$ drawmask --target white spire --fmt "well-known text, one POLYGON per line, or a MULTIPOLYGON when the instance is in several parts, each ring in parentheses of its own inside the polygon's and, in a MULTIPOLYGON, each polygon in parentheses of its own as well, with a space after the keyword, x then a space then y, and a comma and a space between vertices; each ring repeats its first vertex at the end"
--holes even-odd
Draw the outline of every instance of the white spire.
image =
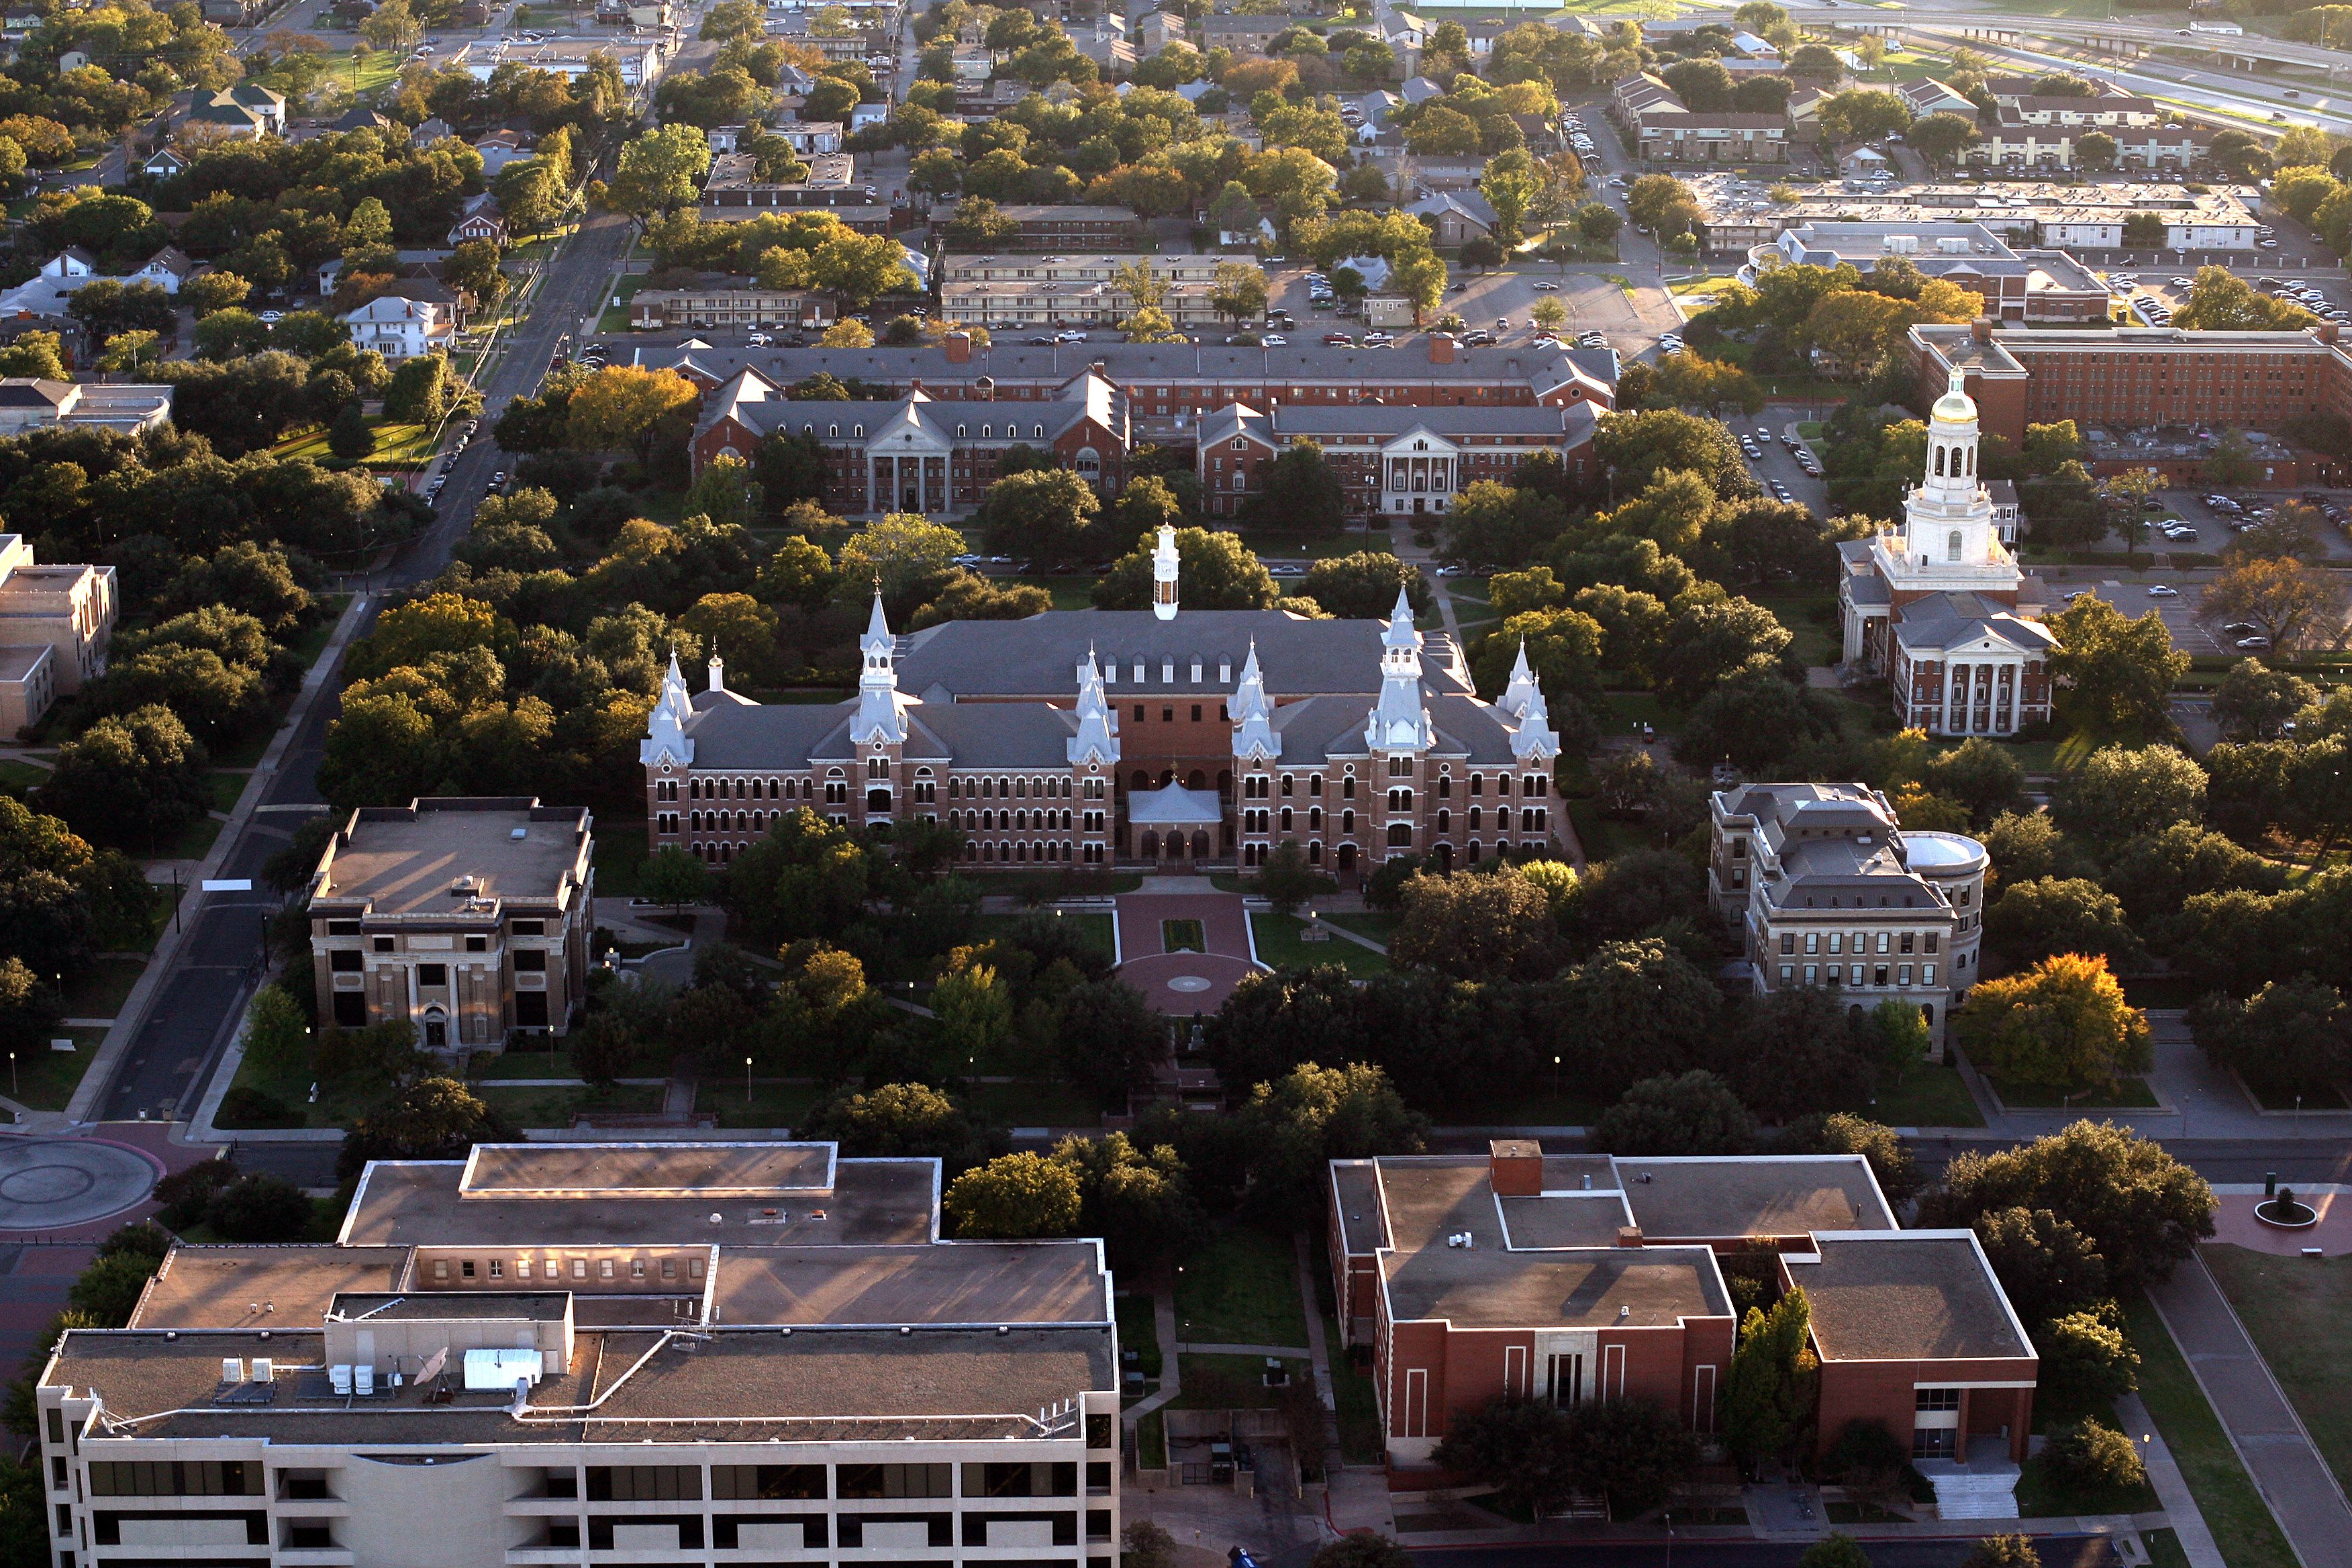
POLYGON ((1158 619, 1164 621, 1173 620, 1178 612, 1178 584, 1180 563, 1173 527, 1164 524, 1160 527, 1153 562, 1153 611, 1158 619))
POLYGON ((1069 763, 1115 765, 1120 759, 1117 712, 1107 701, 1095 650, 1090 647, 1088 658, 1082 668, 1075 712, 1078 721, 1076 731, 1066 742, 1066 755, 1069 763))
POLYGON ((1507 687, 1498 702, 1499 708, 1524 719, 1532 703, 1539 709, 1542 701, 1541 693, 1528 659, 1524 638, 1522 637, 1507 687))
POLYGON ((654 766, 667 761, 675 765, 691 764, 696 742, 685 733, 686 721, 693 715, 691 701, 673 646, 657 701, 648 717, 648 732, 640 746, 640 765, 654 766))
POLYGON ((1266 697, 1253 637, 1229 710, 1234 724, 1233 750, 1235 758, 1257 757, 1278 760, 1282 751, 1282 736, 1271 729, 1271 706, 1266 697))
POLYGON ((860 639, 861 661, 858 709, 851 722, 850 738, 855 744, 901 744, 906 739, 905 700, 897 689, 895 668, 895 640, 890 634, 877 588, 866 634, 860 639))
POLYGON ((708 689, 713 692, 722 692, 726 690, 724 663, 714 642, 711 654, 708 662, 709 680, 708 689))
POLYGON ((1397 603, 1383 636, 1382 684, 1380 697, 1368 720, 1365 736, 1369 749, 1395 751, 1423 750, 1433 744, 1433 731, 1423 700, 1420 634, 1413 628, 1410 600, 1401 586, 1397 603))
MULTIPOLYGON (((1539 684, 1529 673, 1527 679, 1524 706, 1517 710, 1518 721, 1511 736, 1515 759, 1523 763, 1532 760, 1550 761, 1559 755, 1559 735, 1549 724, 1548 708, 1539 684)), ((1520 673, 1528 670, 1523 645, 1517 668, 1512 679, 1516 689, 1520 673)), ((1509 698, 1507 692, 1504 707, 1509 708, 1509 698)))

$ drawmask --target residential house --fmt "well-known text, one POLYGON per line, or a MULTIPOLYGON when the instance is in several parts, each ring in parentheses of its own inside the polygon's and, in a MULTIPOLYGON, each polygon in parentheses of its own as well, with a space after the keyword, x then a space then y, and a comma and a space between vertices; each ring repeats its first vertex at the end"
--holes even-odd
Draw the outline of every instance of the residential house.
POLYGON ((461 205, 459 216, 446 235, 450 246, 478 241, 487 241, 503 246, 508 231, 500 206, 493 194, 486 191, 467 198, 461 205))
POLYGON ((840 153, 843 137, 843 124, 838 121, 784 121, 774 128, 776 135, 791 145, 794 152, 803 156, 840 153))
POLYGON ((230 137, 253 138, 281 135, 287 127, 286 99, 275 90, 247 80, 228 89, 208 91, 198 89, 190 93, 187 105, 178 117, 178 124, 205 124, 230 137))
POLYGON ((528 133, 511 129, 500 129, 487 132, 474 142, 473 146, 483 160, 484 179, 494 179, 510 164, 526 160, 533 155, 533 144, 528 133))
POLYGON ((1148 56, 1159 54, 1171 41, 1184 41, 1187 26, 1181 15, 1155 9, 1142 16, 1135 24, 1134 34, 1139 54, 1148 56))
POLYGON ((343 316, 357 348, 377 350, 389 361, 403 360, 446 350, 461 323, 457 295, 446 285, 434 280, 410 279, 394 284, 390 289, 343 316))
POLYGON ((1491 204, 1475 191, 1434 194, 1406 206, 1404 210, 1431 227, 1438 245, 1455 248, 1473 239, 1492 238, 1499 220, 1491 204))

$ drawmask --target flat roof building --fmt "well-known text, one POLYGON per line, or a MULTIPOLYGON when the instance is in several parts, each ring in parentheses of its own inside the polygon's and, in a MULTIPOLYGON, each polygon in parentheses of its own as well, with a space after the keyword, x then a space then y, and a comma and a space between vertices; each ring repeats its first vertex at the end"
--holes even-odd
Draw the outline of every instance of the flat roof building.
POLYGON ((467 1162, 374 1163, 362 1176, 352 1219, 384 1190, 429 1174, 446 1204, 484 1215, 478 1237, 455 1242, 429 1207, 369 1220, 390 1238, 288 1247, 174 1247, 123 1330, 74 1330, 40 1370, 37 1397, 51 1563, 250 1560, 410 1568, 497 1568, 617 1553, 638 1564, 922 1556, 1014 1568, 1111 1568, 1116 1555, 1118 1347, 1098 1242, 940 1243, 935 1160, 837 1160, 830 1144, 709 1144, 480 1147, 467 1162), (850 1188, 897 1238, 861 1242, 830 1223, 850 1188))
POLYGON ((1371 1346, 1374 1389, 1392 1486, 1438 1485, 1433 1458, 1454 1416, 1505 1396, 1568 1405, 1643 1398, 1663 1406, 1701 1435, 1717 1431, 1717 1403, 1735 1343, 1738 1314, 1717 1254, 1767 1247, 1776 1259, 1769 1296, 1801 1287, 1811 1305, 1811 1345, 1820 1358, 1818 1441, 1825 1448, 1853 1420, 1884 1425, 1932 1481, 2003 1517, 2030 1433, 2037 1355, 1969 1231, 1902 1231, 1866 1161, 1858 1155, 1657 1158, 1547 1155, 1534 1140, 1496 1140, 1486 1155, 1390 1156, 1330 1163, 1330 1255, 1344 1342, 1371 1346))
POLYGON ((593 902, 593 818, 585 808, 544 807, 526 797, 427 797, 403 807, 360 807, 328 844, 311 880, 309 911, 320 1016, 347 1028, 405 1019, 415 1024, 421 1047, 435 1051, 502 1048, 510 1031, 565 1034, 584 994, 593 902))

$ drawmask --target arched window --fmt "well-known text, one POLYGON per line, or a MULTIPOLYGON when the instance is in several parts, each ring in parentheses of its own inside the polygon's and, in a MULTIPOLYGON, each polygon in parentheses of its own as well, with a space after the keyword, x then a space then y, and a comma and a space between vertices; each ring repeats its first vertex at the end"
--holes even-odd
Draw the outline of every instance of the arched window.
POLYGON ((981 436, 982 439, 989 439, 992 437, 992 426, 984 424, 982 427, 981 436))
POLYGON ((1033 426, 1033 438, 1043 438, 1045 434, 1045 426, 1041 424, 1037 424, 1033 426))
POLYGON ((1954 530, 1948 534, 1947 557, 1948 563, 1958 563, 1961 558, 1963 544, 1963 536, 1961 531, 1954 530))
POLYGON ((1939 444, 1935 449, 1933 460, 1934 473, 1937 477, 1946 477, 1946 448, 1939 444))

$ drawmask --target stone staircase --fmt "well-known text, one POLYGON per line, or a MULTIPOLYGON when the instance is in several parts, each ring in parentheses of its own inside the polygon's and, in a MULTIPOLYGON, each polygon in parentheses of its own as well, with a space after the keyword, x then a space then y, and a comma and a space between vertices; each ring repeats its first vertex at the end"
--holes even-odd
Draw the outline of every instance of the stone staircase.
POLYGON ((1935 1489, 1937 1515, 1944 1520, 2012 1520, 2021 1517, 2013 1490, 2021 1474, 2020 1467, 2007 1458, 2007 1447, 2000 1439, 1980 1437, 1971 1441, 1972 1460, 1965 1465, 1949 1460, 1921 1460, 1916 1467, 1935 1489))

